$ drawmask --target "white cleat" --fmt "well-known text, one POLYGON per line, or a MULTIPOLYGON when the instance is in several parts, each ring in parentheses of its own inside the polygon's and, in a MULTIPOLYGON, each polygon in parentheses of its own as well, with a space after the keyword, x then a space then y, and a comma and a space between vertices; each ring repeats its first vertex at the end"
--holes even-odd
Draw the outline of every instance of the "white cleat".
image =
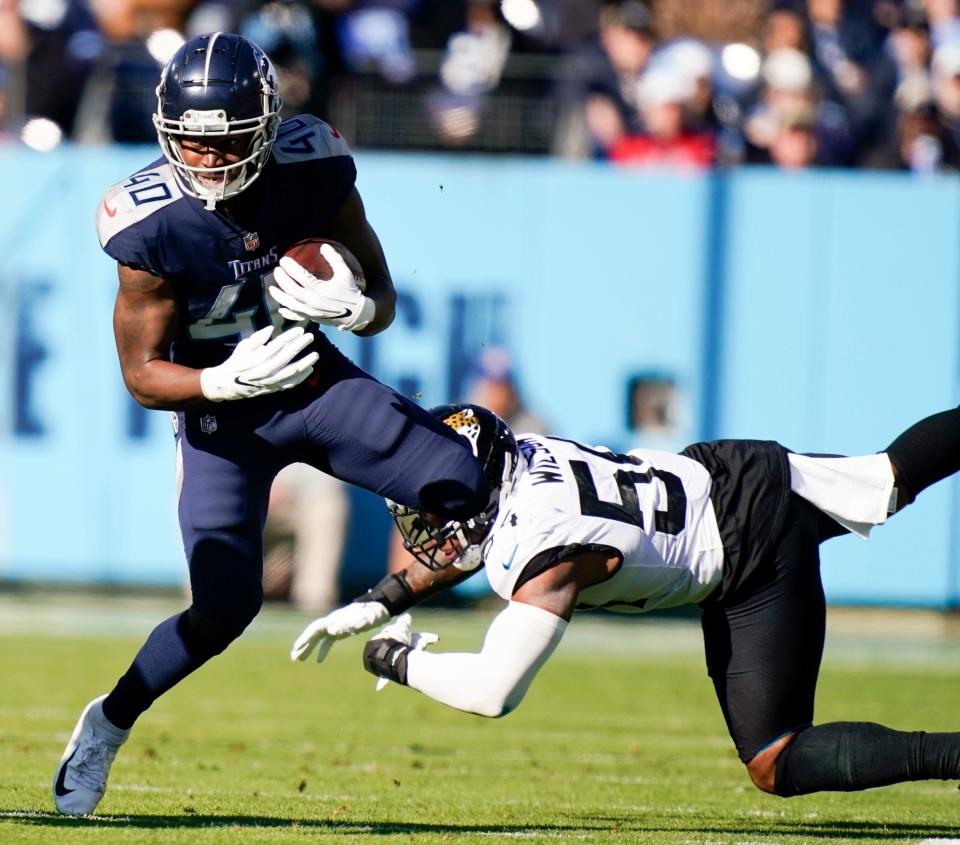
POLYGON ((108 721, 102 712, 102 702, 107 696, 102 695, 89 703, 84 709, 63 754, 53 780, 54 799, 57 811, 66 815, 86 815, 93 812, 104 795, 109 771, 118 750, 131 731, 118 728, 108 721))

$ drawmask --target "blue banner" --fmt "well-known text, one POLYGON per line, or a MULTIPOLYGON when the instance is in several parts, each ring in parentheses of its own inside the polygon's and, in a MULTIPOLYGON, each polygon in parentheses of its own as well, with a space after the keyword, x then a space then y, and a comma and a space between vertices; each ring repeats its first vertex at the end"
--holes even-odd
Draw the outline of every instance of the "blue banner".
MULTIPOLYGON (((358 154, 359 190, 384 245, 400 297, 397 320, 387 332, 370 340, 331 335, 362 366, 427 406, 464 395, 471 365, 492 344, 509 350, 526 400, 557 434, 620 449, 641 445, 673 449, 705 437, 769 437, 800 451, 859 453, 880 451, 907 423, 958 402, 960 271, 958 179, 836 173, 786 174, 763 169, 704 176, 627 172, 600 165, 527 160, 358 154)), ((10 200, 0 205, 0 296, 8 322, 0 340, 0 504, 0 578, 177 584, 185 573, 175 514, 174 454, 168 414, 142 410, 128 397, 120 378, 111 326, 117 269, 99 248, 91 219, 104 189, 156 156, 151 149, 64 149, 48 156, 14 148, 0 151, 0 175, 10 200)), ((953 527, 958 521, 958 486, 953 480, 930 492, 865 545, 849 537, 824 546, 824 576, 831 599, 943 606, 960 601, 953 527)), ((357 493, 346 568, 364 581, 382 571, 386 522, 380 503, 357 493)))

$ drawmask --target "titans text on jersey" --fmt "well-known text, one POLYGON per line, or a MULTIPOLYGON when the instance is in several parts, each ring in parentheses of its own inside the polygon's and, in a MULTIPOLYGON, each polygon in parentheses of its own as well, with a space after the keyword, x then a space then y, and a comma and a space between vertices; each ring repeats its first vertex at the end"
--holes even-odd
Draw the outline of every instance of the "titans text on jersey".
MULTIPOLYGON (((170 165, 161 157, 127 179, 108 188, 95 216, 101 247, 118 262, 163 277, 172 284, 187 316, 171 348, 171 361, 197 368, 220 364, 239 340, 272 323, 282 328, 284 322, 266 288, 272 284, 272 270, 286 250, 296 242, 326 230, 355 185, 356 169, 348 145, 336 130, 318 118, 301 114, 282 123, 263 177, 250 189, 263 192, 250 227, 239 227, 226 213, 206 210, 201 200, 182 193, 170 165)), ((320 333, 314 347, 323 350, 325 342, 320 333)))

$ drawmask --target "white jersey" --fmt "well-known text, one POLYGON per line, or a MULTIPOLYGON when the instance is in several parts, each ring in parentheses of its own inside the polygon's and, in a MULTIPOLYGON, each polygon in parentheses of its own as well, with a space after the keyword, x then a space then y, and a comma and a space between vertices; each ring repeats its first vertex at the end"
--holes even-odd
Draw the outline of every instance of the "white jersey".
POLYGON ((621 612, 639 612, 703 601, 722 580, 723 548, 710 496, 711 479, 704 466, 686 457, 667 452, 637 449, 623 456, 602 448, 592 448, 559 438, 528 434, 518 436, 521 458, 512 489, 503 499, 493 528, 481 549, 491 587, 509 601, 519 578, 528 565, 538 571, 579 552, 602 551, 622 560, 612 577, 581 592, 579 607, 604 607, 621 612))

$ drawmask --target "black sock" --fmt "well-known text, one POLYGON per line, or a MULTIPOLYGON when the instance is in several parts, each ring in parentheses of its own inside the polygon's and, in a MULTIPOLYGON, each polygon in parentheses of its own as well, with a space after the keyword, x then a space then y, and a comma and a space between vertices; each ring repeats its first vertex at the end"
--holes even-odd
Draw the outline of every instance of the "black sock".
POLYGON ((899 732, 875 723, 838 722, 811 727, 801 732, 781 753, 776 764, 775 793, 787 797, 821 791, 854 791, 912 780, 960 778, 960 733, 899 732))
POLYGON ((901 494, 900 506, 911 503, 921 491, 938 481, 960 471, 960 407, 925 418, 913 425, 896 438, 885 451, 897 469, 898 487, 901 494))

